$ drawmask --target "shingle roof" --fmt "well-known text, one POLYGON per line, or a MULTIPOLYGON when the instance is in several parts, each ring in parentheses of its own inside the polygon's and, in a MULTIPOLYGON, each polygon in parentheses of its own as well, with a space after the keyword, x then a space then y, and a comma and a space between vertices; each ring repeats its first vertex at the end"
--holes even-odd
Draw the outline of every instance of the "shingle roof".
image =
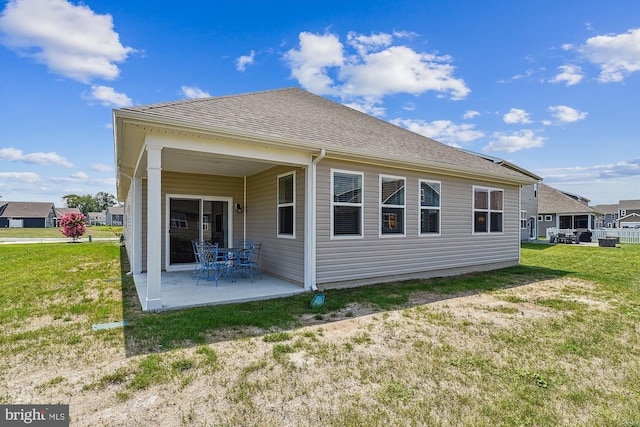
POLYGON ((124 213, 124 207, 117 206, 113 206, 108 208, 108 212, 112 215, 123 215, 124 213))
POLYGON ((195 99, 125 108, 121 110, 143 113, 158 121, 175 120, 195 126, 211 127, 285 141, 293 141, 307 147, 323 148, 329 151, 408 162, 421 162, 432 165, 436 164, 449 169, 462 168, 505 178, 530 179, 526 175, 433 140, 327 99, 298 88, 283 89, 229 96, 195 99))
POLYGON ((572 197, 568 196, 562 192, 547 185, 540 183, 538 187, 538 212, 541 214, 546 214, 563 213, 567 214, 572 213, 580 213, 596 214, 600 213, 593 208, 579 202, 572 197))
POLYGON ((619 204, 619 208, 625 210, 640 210, 640 200, 620 200, 619 204))
POLYGON ((593 206, 594 209, 600 213, 605 214, 611 214, 618 213, 619 205, 617 204, 605 204, 601 205, 597 205, 593 206))
POLYGON ((46 218, 54 207, 54 203, 42 202, 5 202, 6 205, 0 216, 7 218, 46 218))

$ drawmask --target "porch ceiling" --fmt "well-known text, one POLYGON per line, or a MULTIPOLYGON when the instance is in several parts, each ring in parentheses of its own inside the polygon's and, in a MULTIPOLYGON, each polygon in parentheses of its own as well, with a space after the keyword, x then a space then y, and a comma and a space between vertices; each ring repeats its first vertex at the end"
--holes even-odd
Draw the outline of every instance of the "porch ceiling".
MULTIPOLYGON (((250 176, 275 166, 273 163, 216 154, 199 152, 169 148, 162 149, 162 171, 185 172, 199 174, 212 174, 216 175, 237 177, 250 176)), ((146 170, 146 155, 141 162, 141 170, 146 170)))

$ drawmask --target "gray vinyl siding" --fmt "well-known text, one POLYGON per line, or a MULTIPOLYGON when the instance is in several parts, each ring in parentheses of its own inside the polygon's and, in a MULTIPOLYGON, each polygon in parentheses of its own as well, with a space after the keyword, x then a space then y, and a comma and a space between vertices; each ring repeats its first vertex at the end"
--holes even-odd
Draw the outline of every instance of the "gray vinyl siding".
MULTIPOLYGON (((170 172, 163 172, 161 181, 162 225, 162 269, 165 269, 166 251, 166 215, 167 211, 166 200, 166 194, 175 194, 195 196, 224 197, 232 197, 234 206, 237 202, 243 204, 243 178, 212 175, 191 174, 170 172)), ((146 270, 147 256, 146 244, 147 234, 147 180, 143 180, 142 205, 142 258, 143 270, 146 270)), ((238 213, 233 208, 233 236, 230 236, 230 244, 236 239, 242 238, 244 233, 243 226, 243 215, 238 213)))
POLYGON ((267 272, 275 276, 300 284, 304 283, 304 241, 305 175, 304 169, 284 166, 278 166, 247 178, 247 238, 262 243, 260 258, 260 266, 262 271, 267 272), (295 222, 295 239, 277 237, 277 176, 287 173, 295 171, 295 222))
POLYGON ((487 265, 513 265, 519 261, 519 187, 424 173, 330 160, 323 160, 317 166, 317 283, 324 286, 342 282, 372 280, 379 277, 429 275, 440 270, 460 268, 466 271, 487 269, 487 265), (331 209, 330 172, 332 168, 364 173, 364 237, 359 239, 331 239, 330 221, 331 209), (406 237, 379 237, 379 177, 380 173, 406 177, 406 237), (504 221, 502 233, 480 234, 473 235, 472 206, 474 185, 504 189, 504 221), (441 182, 441 235, 419 236, 418 179, 436 180, 441 182))
POLYGON ((537 235, 531 236, 531 226, 537 227, 538 204, 537 191, 537 184, 533 184, 531 185, 523 186, 520 191, 521 197, 521 210, 526 211, 527 227, 520 229, 520 237, 522 241, 533 240, 537 239, 537 235))

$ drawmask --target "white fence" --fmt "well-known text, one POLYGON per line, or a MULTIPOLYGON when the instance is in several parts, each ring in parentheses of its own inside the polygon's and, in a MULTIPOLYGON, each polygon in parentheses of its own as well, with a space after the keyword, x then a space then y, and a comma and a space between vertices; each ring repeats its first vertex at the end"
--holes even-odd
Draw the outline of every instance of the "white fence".
MULTIPOLYGON (((608 237, 618 237, 621 244, 622 243, 640 243, 640 229, 618 229, 608 228, 606 229, 599 229, 589 230, 592 232, 591 241, 594 242, 598 242, 598 239, 608 237)), ((562 229, 551 227, 547 229, 547 236, 553 233, 556 237, 560 233, 573 234, 577 231, 574 229, 562 229)))
POLYGON ((640 243, 640 229, 597 229, 592 231, 592 241, 596 241, 600 238, 611 237, 620 237, 620 243, 640 243))

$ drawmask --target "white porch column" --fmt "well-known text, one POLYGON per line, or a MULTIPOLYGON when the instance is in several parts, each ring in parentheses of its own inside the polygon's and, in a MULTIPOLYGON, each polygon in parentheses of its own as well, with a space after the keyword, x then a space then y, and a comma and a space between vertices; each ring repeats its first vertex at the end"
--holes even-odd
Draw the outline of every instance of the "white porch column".
POLYGON ((161 237, 162 231, 161 210, 162 206, 161 201, 161 153, 162 147, 152 146, 146 146, 147 158, 147 248, 147 287, 146 306, 148 311, 158 310, 162 307, 161 288, 161 237))

